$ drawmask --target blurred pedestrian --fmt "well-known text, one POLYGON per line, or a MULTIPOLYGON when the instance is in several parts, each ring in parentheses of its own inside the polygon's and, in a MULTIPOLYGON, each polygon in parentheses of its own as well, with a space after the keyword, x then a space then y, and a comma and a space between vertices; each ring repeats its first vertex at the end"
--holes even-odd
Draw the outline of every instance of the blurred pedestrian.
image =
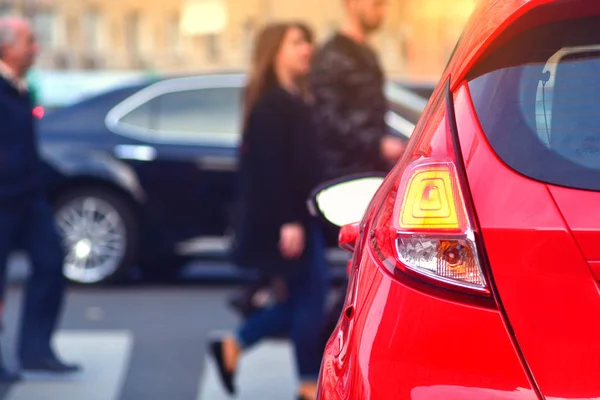
POLYGON ((245 93, 244 133, 241 147, 240 194, 240 211, 235 225, 234 257, 238 265, 251 267, 260 271, 274 282, 275 304, 256 312, 234 333, 211 343, 210 350, 217 363, 223 384, 230 393, 235 393, 234 378, 241 353, 264 338, 287 333, 294 344, 300 383, 298 390, 299 399, 314 399, 322 352, 322 333, 319 328, 324 315, 324 305, 329 285, 324 253, 324 241, 321 233, 312 220, 306 206, 306 201, 312 189, 320 180, 320 173, 314 140, 315 129, 312 123, 311 110, 306 101, 306 78, 309 71, 312 49, 312 32, 300 23, 282 24, 268 25, 260 34, 255 49, 251 74, 245 93))
POLYGON ((356 173, 375 172, 388 172, 390 168, 403 154, 406 144, 400 139, 389 134, 385 119, 389 107, 384 94, 384 75, 376 54, 368 45, 368 37, 379 28, 383 22, 387 0, 344 0, 346 12, 346 19, 340 31, 327 41, 315 55, 310 78, 315 97, 315 113, 318 130, 319 148, 324 160, 325 179, 329 180, 356 173))
MULTIPOLYGON (((386 0, 344 0, 346 18, 339 32, 335 33, 321 48, 315 55, 309 80, 315 96, 315 119, 318 130, 318 143, 324 169, 324 178, 328 181, 354 174, 374 172, 388 172, 393 164, 403 155, 406 145, 405 141, 389 134, 385 120, 388 104, 384 94, 384 75, 376 54, 368 44, 368 37, 381 26, 385 15, 386 0)), ((336 324, 345 302, 341 292, 332 310, 328 315, 325 337, 330 335, 336 324)), ((328 231, 328 237, 337 235, 337 230, 328 231)))
MULTIPOLYGON (((39 48, 28 21, 15 17, 2 17, 0 21, 0 126, 0 239, 0 288, 4 291, 6 276, 6 265, 9 254, 15 247, 24 250, 30 258, 32 270, 25 297, 19 339, 19 356, 22 370, 64 373, 77 371, 79 367, 61 362, 51 347, 51 339, 56 327, 63 299, 65 284, 62 272, 63 250, 53 217, 53 213, 44 195, 40 177, 41 165, 38 153, 32 100, 24 77, 34 61, 39 48)), ((0 366, 0 381, 13 381, 20 378, 0 366)))

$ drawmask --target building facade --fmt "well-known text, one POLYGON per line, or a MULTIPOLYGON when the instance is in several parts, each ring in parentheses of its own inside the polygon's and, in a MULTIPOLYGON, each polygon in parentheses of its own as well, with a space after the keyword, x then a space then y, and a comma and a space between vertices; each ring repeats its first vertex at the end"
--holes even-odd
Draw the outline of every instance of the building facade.
MULTIPOLYGON (((143 70, 171 73, 186 73, 219 70, 237 70, 246 68, 250 56, 252 40, 257 30, 268 21, 297 19, 310 23, 321 41, 336 30, 343 18, 342 0, 74 0, 0 0, 0 12, 23 14, 32 19, 43 50, 39 62, 39 68, 58 69, 96 69, 143 70)), ((390 74, 417 79, 435 79, 442 71, 460 33, 477 0, 388 0, 390 12, 385 25, 373 40, 386 71, 390 74)))

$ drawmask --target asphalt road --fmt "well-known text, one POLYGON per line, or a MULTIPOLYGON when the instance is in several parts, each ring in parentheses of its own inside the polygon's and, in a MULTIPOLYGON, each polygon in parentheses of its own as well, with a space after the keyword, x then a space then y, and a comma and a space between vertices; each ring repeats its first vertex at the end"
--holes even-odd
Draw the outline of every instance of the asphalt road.
MULTIPOLYGON (((70 288, 60 330, 56 338, 56 346, 64 360, 81 363, 85 369, 83 373, 67 378, 58 378, 46 375, 26 376, 25 382, 0 389, 0 400, 214 400, 227 399, 218 382, 214 367, 205 354, 206 339, 216 332, 232 329, 238 322, 238 318, 226 306, 226 299, 238 286, 210 285, 189 279, 175 284, 150 286, 142 284, 101 288, 70 288)), ((238 379, 240 391, 239 399, 294 399, 295 373, 290 345, 285 341, 270 341, 252 350, 243 358, 238 379)), ((9 367, 15 368, 16 364, 12 350, 22 290, 20 283, 13 283, 8 292, 5 307, 5 332, 2 338, 5 360, 9 367)), ((17 268, 11 275, 24 277, 24 272, 17 268)), ((202 268, 200 262, 194 268, 202 268)))

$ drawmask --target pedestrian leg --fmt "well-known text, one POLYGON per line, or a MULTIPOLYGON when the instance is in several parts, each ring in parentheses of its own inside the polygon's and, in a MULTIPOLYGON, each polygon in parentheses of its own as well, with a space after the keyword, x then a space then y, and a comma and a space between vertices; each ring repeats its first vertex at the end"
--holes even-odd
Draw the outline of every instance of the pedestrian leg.
POLYGON ((292 310, 291 338, 294 343, 297 367, 300 383, 299 394, 301 398, 314 398, 323 351, 322 341, 326 299, 329 288, 329 272, 325 260, 325 244, 321 233, 317 231, 312 233, 309 246, 310 256, 307 274, 298 281, 290 284, 290 306, 292 310))
POLYGON ((25 219, 23 234, 23 245, 31 260, 32 272, 28 285, 25 301, 20 336, 20 346, 19 351, 23 368, 35 370, 47 370, 53 372, 70 372, 79 369, 75 366, 65 365, 58 361, 51 346, 51 340, 57 326, 63 301, 66 283, 62 270, 63 262, 63 247, 55 223, 51 207, 46 201, 40 199, 34 203, 25 219))
POLYGON ((291 328, 292 318, 292 313, 289 302, 278 303, 259 311, 244 322, 236 334, 236 338, 240 346, 244 349, 250 348, 263 339, 270 337, 285 335, 289 334, 291 328))
MULTIPOLYGON (((7 272, 7 267, 8 258, 15 245, 17 231, 19 223, 20 214, 18 209, 8 208, 1 207, 0 210, 0 295, 0 324, 2 324, 3 314, 4 316, 5 295, 7 272)), ((5 369, 2 354, 0 350, 0 383, 9 383, 17 381, 20 377, 16 374, 10 373, 5 369)), ((3 332, 3 328, 1 325, 0 328, 3 332)))
POLYGON ((291 314, 289 300, 283 303, 279 303, 259 311, 246 320, 238 331, 234 334, 210 342, 210 352, 216 362, 220 378, 223 385, 230 394, 235 394, 234 378, 237 368, 239 358, 244 350, 246 350, 253 346, 263 339, 289 332, 291 325, 291 314))

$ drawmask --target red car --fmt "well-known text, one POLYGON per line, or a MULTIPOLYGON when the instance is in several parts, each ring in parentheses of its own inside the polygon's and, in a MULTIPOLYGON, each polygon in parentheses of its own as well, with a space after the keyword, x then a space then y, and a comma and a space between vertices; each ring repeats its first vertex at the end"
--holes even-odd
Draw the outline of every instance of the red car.
POLYGON ((341 245, 354 252, 345 309, 325 350, 319 385, 318 399, 509 400, 600 399, 600 119, 600 0, 482 0, 466 29, 448 67, 413 135, 406 154, 380 186, 377 177, 349 178, 330 185, 316 196, 316 206, 329 221, 343 226, 340 236, 341 245), (346 224, 363 218, 361 224, 346 224))

